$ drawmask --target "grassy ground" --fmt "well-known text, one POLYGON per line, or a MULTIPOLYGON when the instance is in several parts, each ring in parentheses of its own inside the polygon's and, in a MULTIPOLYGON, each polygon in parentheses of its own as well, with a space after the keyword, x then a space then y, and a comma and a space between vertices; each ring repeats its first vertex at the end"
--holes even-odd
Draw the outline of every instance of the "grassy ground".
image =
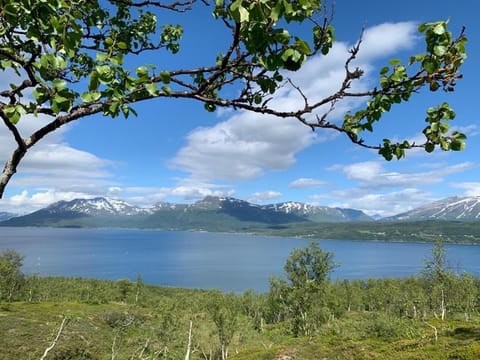
MULTIPOLYGON (((68 319, 56 345, 46 358, 55 360, 68 359, 184 359, 188 335, 189 318, 193 319, 193 352, 191 359, 208 359, 211 353, 213 360, 218 354, 218 343, 213 325, 206 314, 200 312, 188 317, 183 312, 173 317, 161 308, 147 307, 131 307, 122 303, 88 304, 71 302, 59 303, 0 303, 0 359, 11 360, 40 359, 44 351, 53 342, 64 316, 68 319)), ((237 325, 238 329, 230 348, 230 359, 237 360, 348 359, 400 359, 480 359, 480 322, 478 318, 468 321, 457 319, 431 321, 427 324, 420 321, 392 319, 377 314, 353 313, 325 324, 318 334, 310 338, 297 338, 289 336, 282 325, 271 325, 262 333, 254 331, 248 319, 241 317, 237 325), (436 341, 434 327, 439 334, 436 341)))

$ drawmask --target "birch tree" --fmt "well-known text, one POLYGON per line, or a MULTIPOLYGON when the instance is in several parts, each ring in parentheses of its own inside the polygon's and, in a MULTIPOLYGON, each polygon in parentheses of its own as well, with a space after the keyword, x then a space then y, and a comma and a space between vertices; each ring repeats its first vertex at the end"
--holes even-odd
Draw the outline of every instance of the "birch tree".
POLYGON ((4 251, 0 254, 0 300, 5 300, 9 302, 13 300, 16 293, 22 286, 25 280, 24 276, 21 270, 23 263, 23 256, 14 250, 9 249, 4 251))

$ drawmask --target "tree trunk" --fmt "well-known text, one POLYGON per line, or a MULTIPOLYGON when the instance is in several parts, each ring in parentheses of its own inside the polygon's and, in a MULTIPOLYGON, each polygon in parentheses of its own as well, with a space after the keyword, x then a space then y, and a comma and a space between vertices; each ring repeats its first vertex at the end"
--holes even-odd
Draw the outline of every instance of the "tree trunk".
POLYGON ((111 360, 115 360, 116 354, 115 348, 116 346, 116 341, 117 335, 116 333, 113 339, 111 350, 111 360))
POLYGON ((48 352, 54 348, 58 341, 68 318, 64 317, 58 331, 56 336, 54 340, 50 346, 46 348, 43 355, 40 360, 44 360, 48 354, 48 352))
POLYGON ((221 349, 222 356, 222 360, 226 360, 228 357, 228 346, 224 344, 222 344, 221 349))
POLYGON ((8 302, 11 302, 12 300, 13 295, 15 287, 16 287, 16 283, 15 280, 10 288, 8 298, 8 302))
POLYGON ((445 320, 446 315, 446 311, 445 298, 444 291, 442 288, 441 293, 441 319, 442 321, 445 320))
POLYGON ((189 360, 190 358, 191 348, 192 330, 193 321, 191 319, 190 322, 188 337, 187 349, 185 357, 185 360, 189 360))
POLYGON ((438 340, 438 332, 437 328, 433 325, 430 324, 426 322, 423 322, 434 330, 435 341, 437 342, 438 340))

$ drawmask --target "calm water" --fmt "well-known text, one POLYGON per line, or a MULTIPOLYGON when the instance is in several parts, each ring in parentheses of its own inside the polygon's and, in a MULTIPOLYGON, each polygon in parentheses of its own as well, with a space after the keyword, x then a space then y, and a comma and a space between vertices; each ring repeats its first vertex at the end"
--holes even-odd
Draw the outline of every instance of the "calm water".
MULTIPOLYGON (((217 288, 227 291, 239 292, 249 289, 267 291, 269 277, 283 274, 283 265, 292 248, 306 246, 311 240, 288 238, 253 236, 241 234, 229 234, 128 230, 94 229, 7 228, 0 228, 0 250, 15 249, 25 256, 23 272, 31 274, 67 276, 111 279, 130 278, 133 282, 140 273, 145 283, 180 287, 201 288, 217 288)), ((340 265, 332 275, 332 279, 380 277, 400 277, 418 273, 422 267, 424 259, 430 255, 431 245, 412 243, 394 243, 336 240, 319 240, 320 248, 335 253, 335 261, 340 265)), ((456 271, 467 271, 480 276, 480 246, 462 245, 448 245, 447 256, 451 265, 456 271)))

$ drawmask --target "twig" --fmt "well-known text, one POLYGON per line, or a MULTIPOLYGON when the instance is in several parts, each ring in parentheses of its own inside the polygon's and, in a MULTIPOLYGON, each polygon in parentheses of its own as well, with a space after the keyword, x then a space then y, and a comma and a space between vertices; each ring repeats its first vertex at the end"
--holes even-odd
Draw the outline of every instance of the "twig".
POLYGON ((49 351, 53 349, 56 345, 59 339, 65 325, 67 321, 67 319, 68 318, 64 317, 61 324, 59 329, 55 338, 50 346, 46 348, 44 353, 40 360, 44 360, 46 357, 49 351))

